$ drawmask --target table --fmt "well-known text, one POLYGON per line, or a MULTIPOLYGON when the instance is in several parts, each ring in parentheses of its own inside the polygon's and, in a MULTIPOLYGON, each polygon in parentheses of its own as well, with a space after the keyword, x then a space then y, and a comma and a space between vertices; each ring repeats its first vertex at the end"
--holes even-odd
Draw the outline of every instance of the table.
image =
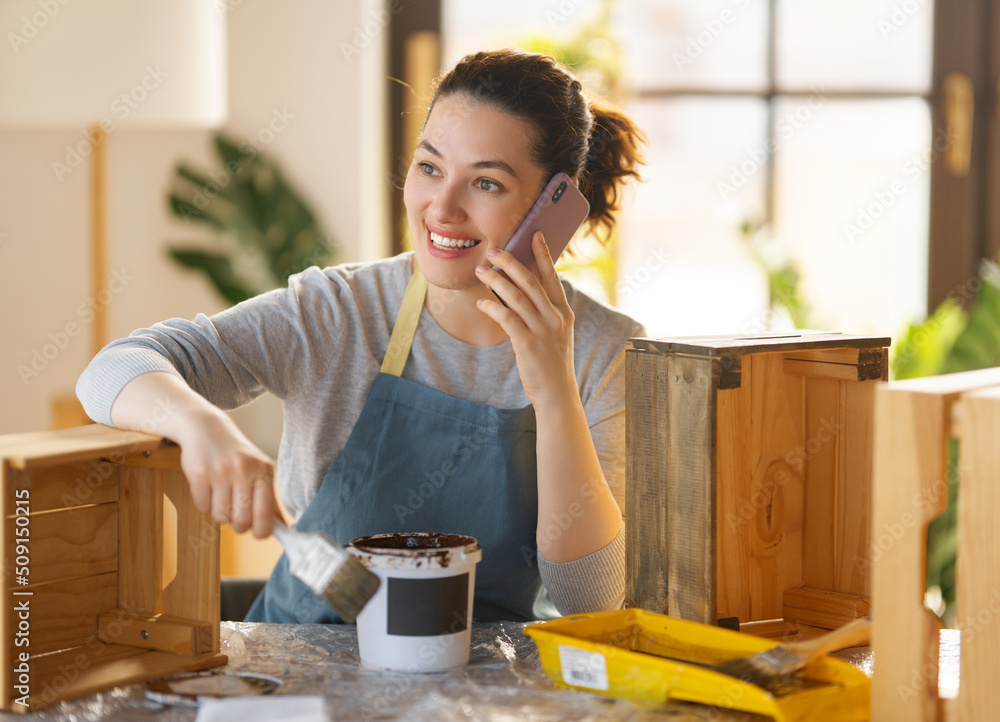
MULTIPOLYGON (((703 720, 751 722, 766 719, 759 716, 682 704, 645 708, 631 701, 555 687, 541 668, 535 643, 521 632, 525 624, 508 622, 474 624, 469 667, 438 674, 406 674, 364 669, 359 664, 356 629, 353 625, 288 625, 224 622, 221 626, 221 651, 229 657, 229 663, 218 670, 261 673, 280 677, 286 683, 272 694, 323 695, 329 720, 448 722, 452 720, 501 720, 537 722, 617 720, 668 720, 679 722, 703 720)), ((149 720, 157 722, 192 721, 197 709, 160 705, 145 699, 145 686, 137 683, 23 715, 4 715, 19 720, 149 720)), ((872 655, 866 650, 846 650, 841 656, 870 673, 872 655)))

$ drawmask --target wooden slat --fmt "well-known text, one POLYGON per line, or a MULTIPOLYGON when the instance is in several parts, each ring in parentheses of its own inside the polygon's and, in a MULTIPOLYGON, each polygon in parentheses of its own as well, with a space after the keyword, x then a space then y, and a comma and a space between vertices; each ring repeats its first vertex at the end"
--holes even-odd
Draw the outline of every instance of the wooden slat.
POLYGON ((949 398, 935 393, 912 392, 903 384, 876 389, 876 415, 872 544, 865 562, 872 563, 872 614, 875 624, 871 641, 879 668, 872 681, 872 720, 876 722, 906 719, 916 722, 937 722, 939 710, 937 687, 939 620, 922 604, 926 588, 926 531, 928 523, 945 508, 947 501, 946 439, 949 435, 949 398))
POLYGON ((23 712, 34 711, 42 707, 51 705, 63 698, 62 694, 83 674, 87 674, 93 667, 142 653, 141 650, 122 646, 101 644, 94 639, 84 646, 32 657, 30 661, 32 673, 31 695, 29 699, 30 709, 20 709, 15 705, 14 710, 23 712))
POLYGON ((190 494, 188 482, 181 472, 162 471, 162 481, 164 493, 176 507, 177 513, 176 543, 177 547, 177 576, 163 590, 162 605, 164 613, 178 617, 195 619, 210 622, 213 648, 217 649, 219 642, 220 600, 220 571, 219 528, 209 514, 203 514, 196 509, 190 494))
POLYGON ((782 589, 799 584, 802 578, 803 491, 801 478, 789 462, 794 449, 803 445, 803 387, 801 378, 784 374, 782 354, 769 353, 753 355, 750 382, 752 387, 750 416, 747 420, 752 430, 751 436, 754 453, 753 499, 759 499, 751 532, 751 619, 774 619, 782 614, 782 589))
POLYGON ((830 629, 835 629, 856 618, 869 615, 871 611, 870 598, 861 596, 804 587, 785 590, 784 595, 783 617, 787 620, 802 624, 830 629))
POLYGON ((874 395, 876 384, 868 382, 841 383, 840 417, 843 425, 838 436, 837 490, 834 585, 829 589, 853 595, 869 596, 871 592, 869 568, 863 563, 871 542, 872 462, 874 427, 874 395))
POLYGON ((181 451, 180 447, 168 441, 164 441, 160 446, 155 449, 136 452, 114 457, 115 461, 119 462, 125 465, 170 470, 177 470, 181 468, 180 463, 181 451))
MULTIPOLYGON (((31 553, 30 580, 32 586, 65 578, 99 574, 116 571, 118 559, 118 505, 116 502, 60 511, 30 515, 30 549, 31 553)), ((7 584, 13 588, 13 578, 7 584)))
POLYGON ((805 440, 795 455, 796 465, 803 466, 805 479, 804 502, 804 515, 808 521, 803 530, 803 583, 810 588, 834 590, 836 576, 834 540, 837 534, 837 496, 840 456, 838 449, 841 442, 840 435, 845 422, 841 419, 840 390, 842 382, 818 378, 805 378, 805 440))
POLYGON ((100 640, 105 643, 191 655, 203 654, 212 650, 212 627, 216 626, 204 620, 190 619, 166 615, 138 616, 128 610, 118 609, 101 614, 98 623, 100 640))
POLYGON ((800 360, 786 358, 784 362, 785 373, 834 379, 851 380, 858 380, 858 366, 853 365, 800 360))
MULTIPOLYGON (((717 419, 716 465, 717 473, 717 617, 737 617, 742 623, 751 620, 750 602, 751 530, 757 516, 752 495, 753 472, 751 454, 751 425, 746 422, 750 417, 750 384, 746 383, 737 388, 718 392, 716 398, 718 406, 717 419)), ((745 359, 747 373, 752 367, 752 356, 745 359)))
POLYGON ((883 374, 883 368, 881 363, 861 365, 853 365, 791 359, 786 358, 784 364, 785 373, 851 381, 880 380, 883 374))
POLYGON ((991 722, 1000 718, 1000 691, 996 678, 1000 663, 1000 549, 996 539, 996 514, 1000 504, 1000 485, 997 478, 1000 460, 1000 387, 966 395, 956 406, 961 473, 958 498, 958 550, 956 583, 957 623, 961 631, 960 688, 958 698, 959 718, 966 722, 991 722))
POLYGON ((57 655, 47 655, 37 660, 35 673, 39 681, 33 689, 32 708, 49 705, 58 700, 72 700, 119 686, 175 674, 197 671, 226 664, 226 655, 215 653, 189 656, 157 651, 145 651, 123 646, 98 644, 66 651, 57 655), (70 680, 75 672, 80 673, 70 680))
POLYGON ((114 606, 151 614, 162 612, 163 518, 162 471, 125 465, 122 469, 120 497, 118 603, 114 606))
POLYGON ((666 372, 668 388, 667 443, 659 452, 666 455, 665 501, 666 509, 667 614, 684 619, 713 624, 717 618, 716 591, 716 536, 715 437, 716 409, 714 401, 718 375, 717 362, 672 354, 666 357, 666 372), (690 413, 697 408, 701 413, 690 413))
MULTIPOLYGON (((16 556, 13 552, 16 526, 14 516, 17 489, 28 489, 28 482, 23 479, 23 472, 12 468, 8 460, 0 458, 0 530, 0 547, 3 551, 2 555, 4 579, 11 579, 16 570, 15 565, 16 556)), ((12 703, 15 660, 18 658, 15 636, 17 620, 15 609, 17 597, 13 596, 5 584, 0 587, 0 650, 0 708, 9 709, 12 703)))
POLYGON ((640 353, 629 351, 626 355, 626 476, 625 522, 626 544, 626 605, 658 613, 667 612, 667 567, 663 552, 667 545, 665 492, 666 460, 665 450, 668 424, 667 382, 665 357, 656 353, 640 353))
POLYGON ((861 363, 870 363, 874 360, 878 360, 873 355, 874 349, 851 348, 811 349, 806 348, 788 352, 784 354, 786 360, 816 361, 820 362, 857 365, 861 363))
POLYGON ((682 353, 702 356, 737 355, 766 352, 786 352, 807 349, 818 350, 844 347, 863 348, 880 348, 889 346, 892 340, 887 337, 868 337, 799 330, 793 333, 783 334, 759 335, 748 337, 718 336, 659 338, 630 338, 628 347, 637 351, 661 353, 682 353))
POLYGON ((85 644, 97 634, 97 620, 99 613, 116 607, 117 585, 117 574, 113 572, 51 583, 33 589, 33 596, 28 598, 30 607, 30 650, 34 655, 60 650, 85 644))
POLYGON ((80 462, 47 466, 36 464, 30 471, 24 470, 20 471, 23 486, 30 488, 31 507, 32 513, 118 501, 118 468, 116 464, 100 459, 91 459, 80 462))
POLYGON ((117 430, 98 424, 56 431, 11 435, 0 437, 0 457, 9 459, 15 468, 27 469, 40 465, 45 467, 91 460, 115 454, 140 453, 145 450, 153 450, 162 446, 162 438, 136 432, 117 430))
POLYGON ((799 626, 784 619, 773 619, 753 621, 740 624, 739 632, 769 639, 779 639, 785 642, 798 640, 799 626))

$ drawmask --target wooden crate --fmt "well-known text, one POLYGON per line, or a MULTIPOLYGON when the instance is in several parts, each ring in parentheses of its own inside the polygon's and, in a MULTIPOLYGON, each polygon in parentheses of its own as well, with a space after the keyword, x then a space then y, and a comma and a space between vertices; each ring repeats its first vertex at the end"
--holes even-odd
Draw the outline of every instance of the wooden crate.
POLYGON ((869 543, 872 424, 875 386, 887 376, 887 339, 809 332, 777 336, 632 339, 627 350, 626 418, 627 472, 626 507, 627 605, 705 623, 736 617, 743 628, 780 634, 801 625, 832 628, 870 612, 868 567, 858 563, 869 543))
POLYGON ((931 722, 942 719, 944 710, 938 698, 939 619, 923 605, 926 582, 927 524, 947 507, 948 440, 957 439, 958 521, 956 587, 956 623, 961 632, 960 669, 957 715, 964 722, 994 722, 1000 718, 1000 690, 995 682, 1000 671, 1000 543, 995 536, 1000 499, 1000 369, 992 369, 903 381, 882 387, 877 392, 874 476, 873 540, 867 557, 873 564, 875 674, 872 689, 872 719, 876 722, 900 721, 931 722))
POLYGON ((0 708, 21 712, 149 678, 224 664, 227 658, 219 652, 219 526, 195 509, 179 464, 179 449, 157 437, 91 425, 62 431, 0 437, 0 485, 3 507, 0 526, 4 560, 3 600, 0 604, 0 708))

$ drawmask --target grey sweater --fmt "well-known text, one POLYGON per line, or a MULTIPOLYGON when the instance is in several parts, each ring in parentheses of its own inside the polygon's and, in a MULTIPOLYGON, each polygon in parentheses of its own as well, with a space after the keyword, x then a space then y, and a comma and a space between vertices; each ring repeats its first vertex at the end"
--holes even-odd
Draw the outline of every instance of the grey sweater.
MULTIPOLYGON (((235 408, 268 391, 283 401, 284 425, 277 462, 277 480, 282 503, 296 519, 316 493, 324 475, 343 449, 379 370, 410 274, 410 252, 383 261, 308 269, 290 278, 287 288, 270 291, 211 317, 199 315, 193 320, 171 319, 112 343, 96 356, 77 382, 77 393, 91 419, 111 426, 110 409, 120 390, 133 378, 145 372, 163 371, 179 375, 197 392, 224 410, 235 408)), ((642 334, 642 327, 628 317, 588 297, 562 281, 575 317, 575 365, 581 396, 599 457, 613 495, 624 509, 624 344, 628 338, 642 334)), ((519 408, 527 405, 510 342, 486 348, 464 344, 445 333, 424 309, 403 377, 454 396, 500 408, 519 408)), ((539 569, 544 585, 560 614, 620 608, 624 594, 624 530, 610 545, 580 560, 553 564, 539 554, 539 569)))

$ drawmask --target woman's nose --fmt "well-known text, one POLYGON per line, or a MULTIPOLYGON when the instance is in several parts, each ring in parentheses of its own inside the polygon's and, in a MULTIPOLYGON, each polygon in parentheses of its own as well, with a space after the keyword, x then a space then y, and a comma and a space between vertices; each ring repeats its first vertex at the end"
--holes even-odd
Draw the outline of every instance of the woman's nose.
POLYGON ((461 190, 456 184, 445 182, 438 186, 430 203, 430 209, 432 216, 436 221, 444 223, 449 222, 457 222, 464 219, 465 214, 461 190))

